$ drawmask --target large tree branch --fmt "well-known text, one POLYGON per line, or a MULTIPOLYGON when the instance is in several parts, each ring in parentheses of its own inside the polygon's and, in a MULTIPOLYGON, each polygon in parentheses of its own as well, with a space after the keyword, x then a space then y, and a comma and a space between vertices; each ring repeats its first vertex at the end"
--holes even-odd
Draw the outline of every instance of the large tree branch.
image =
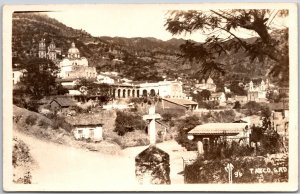
POLYGON ((247 43, 243 41, 233 33, 231 32, 229 32, 231 31, 226 29, 226 28, 220 27, 216 27, 225 31, 231 35, 237 40, 240 42, 243 47, 247 50, 248 48, 247 44, 245 44, 247 43))

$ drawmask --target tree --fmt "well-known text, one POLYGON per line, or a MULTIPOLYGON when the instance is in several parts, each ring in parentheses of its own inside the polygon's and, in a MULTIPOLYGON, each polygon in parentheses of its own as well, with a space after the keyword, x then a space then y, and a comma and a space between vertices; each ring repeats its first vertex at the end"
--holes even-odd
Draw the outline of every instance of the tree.
POLYGON ((211 92, 208 90, 202 90, 201 92, 191 93, 192 98, 196 101, 196 102, 201 103, 205 100, 209 100, 210 95, 211 97, 211 92))
POLYGON ((176 140, 179 144, 187 148, 187 150, 195 150, 196 148, 196 144, 194 141, 188 140, 187 136, 188 132, 198 125, 201 125, 200 118, 194 115, 192 116, 188 116, 181 120, 180 121, 177 127, 178 133, 176 140))
POLYGON ((127 112, 123 112, 119 111, 118 110, 117 115, 115 122, 115 127, 114 131, 118 133, 118 135, 122 136, 129 132, 136 130, 144 130, 146 127, 146 123, 142 118, 142 116, 135 114, 127 112))
POLYGON ((76 88, 83 92, 83 94, 89 96, 93 96, 97 95, 100 101, 104 103, 106 103, 113 99, 111 92, 112 87, 110 85, 103 83, 100 84, 96 83, 93 81, 85 79, 81 79, 78 84, 76 88))
POLYGON ((210 95, 211 97, 211 92, 208 90, 203 90, 200 92, 200 96, 201 95, 203 100, 209 100, 210 95))
POLYGON ((233 109, 240 109, 241 107, 241 105, 239 101, 236 101, 234 105, 233 109))
POLYGON ((284 17, 288 16, 288 10, 246 9, 233 9, 229 10, 220 10, 198 11, 193 10, 185 11, 173 11, 169 13, 169 16, 165 24, 166 30, 170 32, 174 35, 185 33, 192 33, 198 31, 208 34, 205 43, 197 43, 189 41, 179 47, 183 54, 180 56, 187 60, 200 64, 199 68, 202 74, 225 74, 225 64, 217 62, 216 58, 222 54, 227 54, 230 52, 236 52, 243 50, 252 61, 256 59, 262 62, 268 59, 274 61, 273 65, 269 70, 269 74, 277 78, 278 81, 288 82, 289 78, 288 74, 289 70, 288 39, 288 28, 283 29, 279 40, 272 36, 271 31, 278 30, 271 24, 275 17, 284 17), (257 35, 256 39, 252 42, 247 41, 239 37, 237 30, 241 29, 257 35))
POLYGON ((231 83, 229 87, 229 88, 231 91, 233 93, 237 95, 239 95, 243 96, 247 95, 247 93, 244 89, 244 88, 240 86, 238 81, 235 81, 231 83))
POLYGON ((26 71, 26 74, 20 79, 21 83, 20 83, 22 90, 23 93, 28 95, 32 97, 34 99, 39 99, 43 97, 44 96, 50 95, 53 93, 55 93, 58 86, 55 81, 57 74, 59 70, 58 68, 51 60, 39 58, 33 58, 24 62, 22 66, 26 71))
POLYGON ((254 101, 251 101, 247 103, 242 107, 245 109, 247 109, 247 114, 250 115, 261 115, 262 117, 269 118, 271 115, 271 111, 269 107, 265 104, 260 104, 254 101))

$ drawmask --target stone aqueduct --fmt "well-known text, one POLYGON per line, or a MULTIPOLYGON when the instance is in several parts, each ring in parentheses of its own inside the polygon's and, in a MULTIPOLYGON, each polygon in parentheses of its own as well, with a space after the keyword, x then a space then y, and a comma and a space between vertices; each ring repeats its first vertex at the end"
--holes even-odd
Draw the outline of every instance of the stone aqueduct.
POLYGON ((110 92, 114 98, 128 98, 132 97, 133 98, 137 97, 150 96, 154 96, 159 95, 159 87, 143 87, 131 85, 125 86, 127 85, 114 85, 110 92))
MULTIPOLYGON (((163 82, 153 83, 149 83, 135 84, 137 85, 131 84, 126 85, 124 84, 115 84, 111 85, 110 93, 114 99, 125 98, 135 98, 153 96, 157 96, 169 98, 182 98, 186 97, 182 90, 182 84, 181 82, 173 81, 161 81, 163 82)), ((97 100, 99 96, 95 95, 96 96, 90 96, 88 97, 84 95, 75 95, 74 98, 80 101, 86 101, 90 99, 94 99, 97 100)))

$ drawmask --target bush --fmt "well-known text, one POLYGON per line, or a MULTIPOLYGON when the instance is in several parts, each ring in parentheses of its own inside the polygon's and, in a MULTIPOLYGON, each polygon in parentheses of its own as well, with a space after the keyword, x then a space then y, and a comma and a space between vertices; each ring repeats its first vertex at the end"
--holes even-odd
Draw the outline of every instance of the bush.
POLYGON ((38 126, 39 126, 45 129, 48 128, 49 125, 45 120, 41 119, 40 121, 39 119, 38 126))
POLYGON ((31 125, 31 126, 35 125, 37 120, 37 116, 33 115, 29 115, 25 120, 25 122, 27 125, 31 125))
POLYGON ((143 130, 146 128, 146 124, 145 122, 140 115, 128 112, 123 112, 119 111, 118 110, 117 115, 115 122, 115 130, 113 131, 117 132, 118 135, 122 136, 126 134, 127 132, 131 132, 135 130, 143 130))
POLYGON ((72 130, 72 125, 65 121, 64 117, 60 117, 58 116, 54 118, 52 123, 52 127, 55 129, 57 129, 61 128, 68 132, 71 132, 72 130))
POLYGON ((236 101, 234 105, 233 109, 240 109, 241 107, 241 105, 239 101, 236 101))
POLYGON ((33 160, 30 154, 30 150, 29 148, 23 141, 16 138, 13 139, 14 142, 12 156, 12 163, 14 167, 20 166, 21 165, 25 163, 32 162, 33 160))
POLYGON ((283 147, 283 142, 279 135, 276 131, 272 130, 266 130, 266 131, 263 135, 261 139, 261 145, 258 151, 259 151, 260 155, 271 154, 277 153, 282 151, 283 147))
POLYGON ((91 110, 91 106, 84 107, 78 106, 75 106, 71 107, 71 110, 73 110, 77 113, 81 114, 82 113, 87 113, 91 110))
POLYGON ((187 133, 192 129, 198 125, 201 124, 200 119, 200 118, 194 115, 193 116, 189 116, 181 120, 180 121, 177 127, 178 133, 177 138, 176 136, 176 141, 183 146, 188 150, 196 150, 197 146, 195 141, 188 140, 187 137, 187 133))
POLYGON ((225 159, 207 160, 203 161, 200 157, 192 164, 185 167, 184 171, 185 183, 209 183, 220 184, 228 183, 228 174, 224 167, 229 163, 233 164, 234 168, 232 179, 233 183, 259 183, 284 182, 288 182, 288 157, 285 161, 283 165, 275 163, 268 162, 268 159, 263 157, 253 157, 247 156, 243 157, 237 157, 229 159, 225 159), (267 173, 251 173, 251 169, 261 169, 266 167, 275 172, 267 173), (283 167, 286 169, 279 173, 274 170, 274 168, 278 169, 278 167, 282 168, 283 167), (237 177, 237 171, 239 174, 237 177))
POLYGON ((25 95, 18 94, 14 94, 13 97, 13 104, 14 104, 19 107, 21 108, 25 108, 32 111, 37 112, 38 112, 39 105, 38 105, 37 101, 25 95))
POLYGON ((271 116, 271 111, 269 107, 265 104, 261 104, 253 101, 251 101, 247 103, 242 107, 245 109, 246 109, 246 115, 250 116, 253 115, 260 115, 264 117, 268 117, 267 118, 271 116))
POLYGON ((162 118, 164 114, 169 114, 170 116, 175 118, 178 117, 184 116, 186 112, 186 110, 182 108, 167 108, 163 109, 160 107, 158 107, 156 111, 158 113, 162 115, 162 118))
POLYGON ((121 147, 124 148, 129 147, 142 146, 149 145, 150 142, 147 134, 141 131, 132 131, 134 132, 129 132, 124 135, 121 139, 122 145, 121 147))
POLYGON ((176 113, 172 112, 174 113, 170 112, 165 112, 167 113, 163 113, 162 116, 162 121, 166 122, 170 122, 173 118, 177 118, 179 115, 175 112, 176 113))
POLYGON ((203 101, 199 102, 199 108, 214 109, 216 109, 219 105, 220 104, 216 101, 210 101, 206 102, 203 101))

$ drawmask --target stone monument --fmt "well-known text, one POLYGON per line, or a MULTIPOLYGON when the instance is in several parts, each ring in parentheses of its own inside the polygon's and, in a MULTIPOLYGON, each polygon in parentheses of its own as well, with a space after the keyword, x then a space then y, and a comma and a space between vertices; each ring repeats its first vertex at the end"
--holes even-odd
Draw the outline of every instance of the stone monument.
POLYGON ((171 184, 170 177, 170 172, 169 155, 162 150, 156 147, 156 135, 155 120, 162 118, 160 115, 155 113, 155 107, 153 106, 149 108, 149 114, 143 116, 143 119, 149 121, 148 130, 148 134, 150 139, 150 143, 149 147, 136 156, 135 160, 136 166, 136 171, 135 169, 136 176, 138 183, 143 184, 171 184))

